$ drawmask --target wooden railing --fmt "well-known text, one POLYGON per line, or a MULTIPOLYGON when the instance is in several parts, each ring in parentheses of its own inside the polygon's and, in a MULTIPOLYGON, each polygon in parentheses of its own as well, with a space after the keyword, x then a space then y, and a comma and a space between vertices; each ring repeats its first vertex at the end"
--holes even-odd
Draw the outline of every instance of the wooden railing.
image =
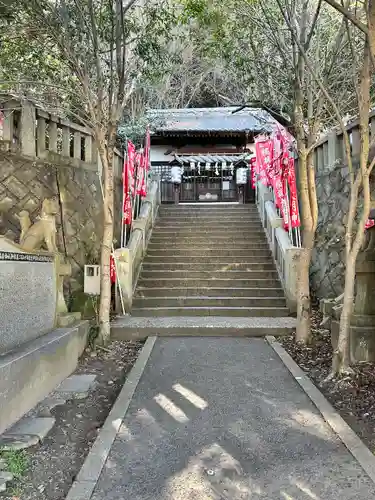
MULTIPOLYGON (((2 149, 28 157, 42 159, 53 162, 68 163, 73 166, 82 166, 88 168, 100 169, 100 162, 92 131, 88 128, 45 111, 29 100, 18 100, 14 98, 7 99, 2 95, 2 103, 0 107, 2 113, 1 132, 1 143, 2 149)), ((116 149, 114 160, 115 176, 121 177, 123 158, 122 154, 116 149)))

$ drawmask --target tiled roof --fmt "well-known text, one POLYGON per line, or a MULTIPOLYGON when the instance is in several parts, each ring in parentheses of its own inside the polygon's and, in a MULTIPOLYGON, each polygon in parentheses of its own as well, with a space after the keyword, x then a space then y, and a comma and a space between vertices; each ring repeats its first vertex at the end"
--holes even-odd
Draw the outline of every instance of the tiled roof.
POLYGON ((246 132, 246 131, 258 133, 272 131, 272 124, 276 123, 269 113, 262 109, 254 108, 245 108, 235 113, 238 107, 222 107, 218 108, 195 108, 173 109, 153 109, 149 110, 148 115, 152 123, 152 133, 175 132, 237 132, 246 132))

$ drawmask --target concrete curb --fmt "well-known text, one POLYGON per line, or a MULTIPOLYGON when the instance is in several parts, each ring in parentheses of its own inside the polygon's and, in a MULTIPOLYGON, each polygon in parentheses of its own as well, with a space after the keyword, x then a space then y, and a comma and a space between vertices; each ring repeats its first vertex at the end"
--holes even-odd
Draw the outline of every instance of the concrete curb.
POLYGON ((320 412, 324 419, 340 439, 375 484, 375 457, 358 436, 337 412, 304 372, 273 336, 267 336, 266 340, 282 361, 297 382, 320 412))
POLYGON ((136 388, 139 382, 153 349, 157 337, 153 336, 148 338, 135 364, 130 372, 122 389, 115 403, 83 464, 81 469, 65 500, 90 500, 104 465, 108 457, 109 453, 129 406, 136 388))

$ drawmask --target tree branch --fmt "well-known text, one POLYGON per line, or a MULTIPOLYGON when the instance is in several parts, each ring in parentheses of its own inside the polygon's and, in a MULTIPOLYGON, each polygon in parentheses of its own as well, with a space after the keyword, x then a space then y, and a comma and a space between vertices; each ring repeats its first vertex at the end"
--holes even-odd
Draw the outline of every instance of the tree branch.
POLYGON ((334 0, 324 0, 324 1, 339 12, 349 20, 366 35, 368 36, 369 32, 368 31, 368 27, 363 23, 354 15, 350 12, 350 10, 341 5, 337 2, 334 0))

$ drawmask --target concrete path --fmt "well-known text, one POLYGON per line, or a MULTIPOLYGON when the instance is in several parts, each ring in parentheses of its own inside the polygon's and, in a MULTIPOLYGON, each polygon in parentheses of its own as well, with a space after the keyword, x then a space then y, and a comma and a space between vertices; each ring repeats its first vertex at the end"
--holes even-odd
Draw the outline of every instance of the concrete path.
POLYGON ((93 494, 91 500, 243 500, 252 499, 287 500, 375 500, 375 485, 323 419, 318 411, 287 370, 271 347, 262 339, 198 338, 166 338, 157 340, 93 494))

